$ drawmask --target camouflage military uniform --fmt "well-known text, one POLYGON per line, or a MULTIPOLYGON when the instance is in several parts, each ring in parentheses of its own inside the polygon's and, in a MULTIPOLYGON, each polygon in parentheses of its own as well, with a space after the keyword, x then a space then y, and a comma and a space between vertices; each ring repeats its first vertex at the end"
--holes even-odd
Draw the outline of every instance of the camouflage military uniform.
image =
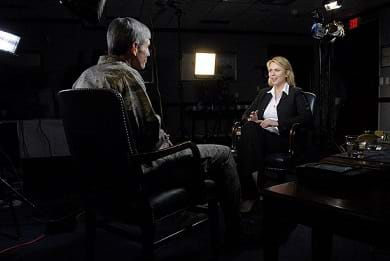
POLYGON ((147 93, 144 82, 138 71, 134 69, 125 62, 120 60, 115 56, 101 56, 97 65, 91 67, 82 73, 78 80, 74 83, 73 88, 111 88, 116 90, 121 94, 128 112, 133 114, 137 125, 137 136, 138 144, 143 144, 139 148, 140 151, 149 151, 161 148, 161 146, 165 146, 169 143, 168 136, 161 128, 160 117, 155 113, 147 93))

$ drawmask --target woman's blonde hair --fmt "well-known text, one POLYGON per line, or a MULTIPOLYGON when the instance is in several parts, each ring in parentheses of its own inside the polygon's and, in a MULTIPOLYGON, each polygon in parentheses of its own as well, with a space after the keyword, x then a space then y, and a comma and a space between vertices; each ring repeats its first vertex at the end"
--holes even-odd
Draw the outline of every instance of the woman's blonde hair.
MULTIPOLYGON (((281 56, 276 56, 269 60, 268 60, 266 64, 268 70, 271 63, 275 63, 281 67, 285 70, 287 75, 286 79, 287 83, 291 86, 296 86, 295 80, 295 76, 291 65, 289 61, 285 57, 281 56)), ((269 78, 268 81, 268 85, 271 86, 273 86, 269 78)))

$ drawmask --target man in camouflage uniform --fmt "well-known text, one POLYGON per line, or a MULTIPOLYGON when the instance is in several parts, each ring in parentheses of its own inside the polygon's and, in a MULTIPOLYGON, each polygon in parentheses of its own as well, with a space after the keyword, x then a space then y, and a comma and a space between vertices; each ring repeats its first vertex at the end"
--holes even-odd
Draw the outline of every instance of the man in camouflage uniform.
MULTIPOLYGON (((167 134, 162 130, 160 117, 154 110, 147 93, 143 79, 137 70, 145 69, 147 59, 150 55, 149 49, 151 33, 147 26, 132 18, 116 18, 110 23, 107 34, 108 55, 100 57, 97 65, 91 67, 82 73, 78 80, 74 83, 73 88, 111 88, 116 90, 122 95, 126 107, 129 114, 133 114, 137 127, 136 133, 138 145, 143 144, 138 149, 145 152, 161 149, 172 145, 167 134)), ((240 217, 239 207, 240 201, 240 185, 235 163, 229 147, 220 145, 208 144, 200 144, 199 148, 203 167, 206 173, 217 182, 220 199, 225 218, 227 239, 231 240, 237 233, 239 229, 240 217)), ((189 151, 183 151, 154 162, 152 168, 157 167, 167 161, 172 160, 188 155, 189 151)))

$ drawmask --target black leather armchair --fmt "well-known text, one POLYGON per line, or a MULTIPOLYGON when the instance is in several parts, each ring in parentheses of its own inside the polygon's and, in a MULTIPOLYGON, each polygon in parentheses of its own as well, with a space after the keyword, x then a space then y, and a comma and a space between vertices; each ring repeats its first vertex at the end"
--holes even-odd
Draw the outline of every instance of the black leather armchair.
MULTIPOLYGON (((140 226, 142 234, 143 258, 149 260, 153 259, 153 250, 156 245, 175 235, 180 234, 176 231, 161 238, 156 238, 156 227, 162 220, 194 207, 201 203, 208 203, 208 217, 212 234, 212 246, 214 251, 217 244, 217 230, 218 214, 216 197, 211 193, 214 185, 212 181, 203 181, 199 151, 196 145, 190 142, 185 142, 167 149, 148 153, 138 153, 136 139, 135 141, 128 114, 124 108, 123 101, 119 93, 110 89, 80 89, 76 90, 63 90, 58 93, 59 106, 70 151, 80 172, 80 181, 83 185, 83 193, 85 201, 86 217, 87 253, 88 259, 93 259, 95 250, 94 245, 96 224, 107 226, 111 221, 140 226), (174 162, 170 161, 158 168, 145 168, 153 161, 185 149, 191 150, 191 156, 174 162), (150 169, 146 174, 145 169, 150 169)), ((182 228, 179 232, 184 232, 187 228, 182 228)))
MULTIPOLYGON (((310 128, 304 127, 298 123, 294 123, 289 132, 289 148, 288 152, 278 153, 268 153, 265 160, 265 176, 279 182, 284 180, 287 173, 293 173, 295 168, 299 164, 304 163, 307 158, 308 146, 312 146, 312 138, 313 134, 310 128)), ((233 127, 232 139, 233 139, 232 149, 235 150, 241 134, 241 122, 236 122, 233 127)), ((316 94, 309 92, 303 92, 309 104, 313 117, 315 108, 316 94)), ((264 181, 258 180, 258 183, 263 183, 264 181)), ((265 185, 263 184, 259 184, 260 187, 265 185)))

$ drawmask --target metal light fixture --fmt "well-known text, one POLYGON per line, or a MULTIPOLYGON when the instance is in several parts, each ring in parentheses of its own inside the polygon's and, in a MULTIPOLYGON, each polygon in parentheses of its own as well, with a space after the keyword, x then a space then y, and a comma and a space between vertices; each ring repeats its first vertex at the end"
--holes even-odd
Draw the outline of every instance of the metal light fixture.
POLYGON ((20 37, 18 36, 4 31, 0 31, 0 50, 14 54, 17 48, 18 44, 20 40, 20 37))
POLYGON ((329 39, 332 43, 333 42, 339 37, 344 37, 345 35, 345 31, 344 26, 341 21, 332 20, 334 21, 327 23, 326 24, 324 14, 318 9, 317 9, 312 12, 312 15, 314 22, 311 28, 311 33, 313 38, 321 40, 325 37, 329 39))
POLYGON ((340 22, 334 21, 331 23, 327 24, 326 28, 327 34, 331 36, 332 37, 330 41, 333 42, 337 39, 336 38, 344 37, 345 35, 344 25, 339 21, 340 22))
POLYGON ((345 34, 344 25, 340 22, 342 21, 333 21, 333 22, 326 25, 327 33, 328 34, 334 37, 343 37, 345 34))
POLYGON ((325 25, 323 24, 318 22, 313 24, 312 29, 311 27, 312 37, 316 39, 321 39, 327 36, 331 37, 330 38, 330 41, 333 42, 338 38, 343 37, 345 36, 345 32, 344 25, 339 21, 334 21, 325 25))
POLYGON ((203 77, 214 76, 215 72, 215 66, 216 54, 214 53, 196 53, 195 56, 195 76, 199 77, 203 77))
POLYGON ((325 10, 330 11, 336 9, 341 8, 342 4, 341 5, 341 0, 325 0, 323 5, 324 5, 325 10))
POLYGON ((323 24, 318 22, 313 24, 311 29, 312 37, 316 39, 321 39, 327 34, 325 26, 323 26, 323 24))
POLYGON ((88 21, 93 23, 97 23, 100 22, 104 8, 105 5, 107 0, 59 0, 59 3, 66 7, 72 12, 76 14, 78 16, 88 21))

